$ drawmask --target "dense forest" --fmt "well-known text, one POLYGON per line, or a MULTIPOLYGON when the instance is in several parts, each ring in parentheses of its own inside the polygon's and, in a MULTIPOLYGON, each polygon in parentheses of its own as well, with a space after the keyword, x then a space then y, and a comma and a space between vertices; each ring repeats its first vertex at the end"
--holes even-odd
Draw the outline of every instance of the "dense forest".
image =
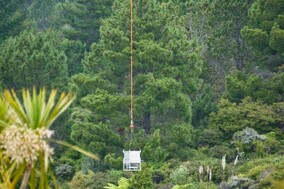
MULTIPOLYGON (((53 94, 52 89, 77 96, 70 106, 51 126, 53 140, 64 141, 97 155, 100 159, 93 159, 72 149, 56 144, 51 144, 54 152, 50 166, 57 183, 61 189, 172 189, 221 188, 280 189, 284 187, 284 0, 133 0, 133 113, 135 129, 132 134, 129 129, 130 118, 130 0, 0 0, 0 91, 9 97, 6 89, 15 91, 14 95, 21 95, 22 89, 39 89, 45 86, 47 94, 53 94), (126 172, 122 170, 123 149, 141 150, 142 170, 137 172, 126 172)), ((49 188, 54 188, 56 184, 49 179, 49 188)), ((0 150, 4 148, 0 141, 0 150)), ((0 124, 0 132, 4 132, 0 124)))

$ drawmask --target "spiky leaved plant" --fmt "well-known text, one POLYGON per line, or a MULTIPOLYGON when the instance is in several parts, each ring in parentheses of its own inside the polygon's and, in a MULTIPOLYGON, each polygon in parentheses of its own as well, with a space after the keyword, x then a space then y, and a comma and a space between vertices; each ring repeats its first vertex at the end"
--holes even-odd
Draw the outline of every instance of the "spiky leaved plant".
MULTIPOLYGON (((75 98, 74 95, 63 93, 56 99, 56 90, 51 90, 49 97, 46 102, 46 90, 43 88, 37 91, 34 87, 31 95, 28 89, 23 89, 22 94, 22 101, 19 100, 15 92, 6 90, 0 99, 0 157, 0 169, 0 188, 14 189, 21 180, 20 189, 25 189, 29 184, 29 188, 33 189, 37 188, 42 189, 48 188, 48 179, 49 163, 54 150, 49 146, 48 142, 53 132, 49 128, 59 115, 63 113, 70 105, 75 98)), ((85 152, 77 147, 70 146, 84 153, 85 152)), ((65 145, 69 145, 63 142, 57 142, 65 145)))

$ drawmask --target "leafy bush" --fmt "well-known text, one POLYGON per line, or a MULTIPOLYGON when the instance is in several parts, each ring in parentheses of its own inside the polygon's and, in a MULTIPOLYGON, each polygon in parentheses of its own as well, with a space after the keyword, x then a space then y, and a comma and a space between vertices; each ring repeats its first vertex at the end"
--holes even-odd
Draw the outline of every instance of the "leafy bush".
POLYGON ((192 180, 189 179, 189 171, 185 166, 181 165, 180 167, 175 170, 171 173, 170 177, 173 183, 177 185, 183 185, 188 183, 192 180))
POLYGON ((122 157, 116 157, 115 154, 111 153, 112 154, 107 154, 104 158, 104 163, 106 166, 106 168, 117 169, 119 169, 117 170, 121 169, 123 160, 122 157))
POLYGON ((208 155, 212 157, 220 159, 224 155, 226 155, 227 159, 233 161, 233 160, 235 157, 235 153, 233 149, 228 147, 224 145, 219 145, 211 147, 208 151, 208 155))
POLYGON ((108 185, 103 187, 105 188, 103 189, 128 189, 129 187, 129 180, 125 179, 127 178, 122 177, 118 182, 118 186, 114 185, 115 184, 108 183, 108 185))
POLYGON ((119 178, 116 176, 115 175, 117 174, 111 171, 106 173, 100 172, 95 173, 91 171, 88 171, 85 175, 82 171, 78 171, 73 178, 70 183, 70 188, 73 189, 83 189, 87 188, 92 189, 101 189, 109 183, 116 183, 119 178))
POLYGON ((137 172, 137 173, 130 178, 129 185, 130 183, 129 189, 150 189, 154 188, 153 182, 152 179, 152 170, 146 167, 142 167, 142 171, 137 172))
POLYGON ((249 144, 257 140, 264 140, 267 138, 263 135, 259 135, 254 129, 250 128, 246 128, 241 131, 236 132, 233 136, 233 140, 235 140, 239 141, 244 144, 249 144))
POLYGON ((74 168, 68 164, 61 164, 55 168, 55 174, 59 180, 67 180, 67 181, 72 179, 72 178, 75 173, 74 168))

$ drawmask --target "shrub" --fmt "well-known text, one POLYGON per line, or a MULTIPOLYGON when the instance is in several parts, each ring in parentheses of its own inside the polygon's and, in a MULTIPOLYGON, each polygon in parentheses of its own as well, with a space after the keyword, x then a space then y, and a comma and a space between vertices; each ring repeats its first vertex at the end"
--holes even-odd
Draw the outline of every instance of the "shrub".
POLYGON ((136 174, 132 176, 129 182, 130 186, 129 185, 129 189, 150 189, 154 188, 153 182, 152 179, 152 170, 148 168, 144 167, 143 166, 142 171, 137 172, 136 174))
POLYGON ((179 185, 183 185, 189 183, 190 179, 189 181, 189 171, 185 166, 181 165, 180 167, 175 170, 174 170, 170 176, 171 179, 174 184, 179 185))
POLYGON ((71 180, 75 173, 74 168, 68 164, 59 164, 55 169, 55 174, 59 180, 67 180, 67 181, 71 180))

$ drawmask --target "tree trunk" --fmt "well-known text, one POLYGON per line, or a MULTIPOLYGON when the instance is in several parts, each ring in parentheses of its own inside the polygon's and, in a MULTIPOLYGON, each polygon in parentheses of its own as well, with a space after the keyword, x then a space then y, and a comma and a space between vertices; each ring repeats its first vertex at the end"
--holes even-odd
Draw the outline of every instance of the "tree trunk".
POLYGON ((143 126, 146 134, 149 134, 151 129, 151 114, 148 112, 144 115, 143 126))

